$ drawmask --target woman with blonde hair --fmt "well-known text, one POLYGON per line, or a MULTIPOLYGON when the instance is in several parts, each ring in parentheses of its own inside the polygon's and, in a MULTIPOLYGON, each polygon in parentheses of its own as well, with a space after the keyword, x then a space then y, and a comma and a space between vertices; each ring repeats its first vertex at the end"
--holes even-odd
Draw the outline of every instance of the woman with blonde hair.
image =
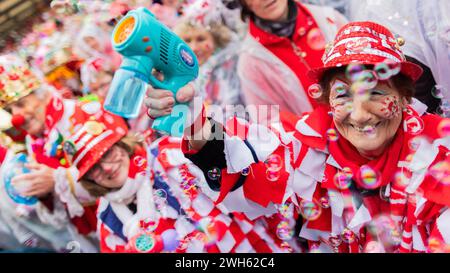
MULTIPOLYGON (((200 0, 192 4, 185 9, 184 14, 180 21, 174 26, 173 30, 178 35, 192 48, 198 59, 200 66, 199 76, 195 82, 197 89, 204 98, 207 105, 218 105, 222 111, 226 112, 227 105, 232 106, 242 105, 240 83, 236 73, 238 57, 240 45, 236 34, 223 24, 222 15, 224 8, 220 1, 200 0)), ((238 115, 243 116, 242 110, 238 115)), ((226 115, 232 115, 235 113, 230 113, 226 115)))

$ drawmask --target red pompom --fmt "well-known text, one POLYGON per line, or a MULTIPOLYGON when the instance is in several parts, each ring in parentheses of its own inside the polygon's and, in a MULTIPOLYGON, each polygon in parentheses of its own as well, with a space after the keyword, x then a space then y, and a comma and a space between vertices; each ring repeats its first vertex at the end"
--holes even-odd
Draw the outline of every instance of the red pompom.
POLYGON ((25 120, 24 116, 20 115, 13 115, 11 121, 12 125, 16 128, 20 128, 25 122, 25 120))

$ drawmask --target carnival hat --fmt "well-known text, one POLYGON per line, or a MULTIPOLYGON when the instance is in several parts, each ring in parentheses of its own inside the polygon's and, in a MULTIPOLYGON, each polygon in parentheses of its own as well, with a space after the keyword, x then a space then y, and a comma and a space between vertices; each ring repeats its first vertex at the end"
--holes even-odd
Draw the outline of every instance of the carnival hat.
POLYGON ((70 166, 75 166, 78 171, 78 178, 80 178, 94 165, 98 162, 101 158, 112 146, 126 135, 128 131, 125 121, 120 117, 104 111, 100 101, 90 101, 81 106, 82 111, 76 111, 72 118, 75 122, 74 129, 75 133, 63 141, 63 147, 64 154, 70 166))
POLYGON ((340 29, 333 43, 328 45, 322 59, 324 65, 311 70, 307 75, 314 80, 320 80, 324 72, 330 69, 340 67, 344 67, 351 64, 370 65, 376 65, 384 62, 394 65, 400 65, 401 68, 400 73, 410 78, 415 82, 419 79, 423 71, 421 67, 413 63, 407 61, 403 53, 400 48, 405 42, 403 38, 394 36, 388 29, 381 25, 371 22, 366 21, 364 22, 354 22, 347 24, 340 29))
POLYGON ((37 76, 33 73, 25 62, 15 55, 2 55, 0 58, 0 108, 1 108, 26 96, 41 86, 41 82, 37 76))

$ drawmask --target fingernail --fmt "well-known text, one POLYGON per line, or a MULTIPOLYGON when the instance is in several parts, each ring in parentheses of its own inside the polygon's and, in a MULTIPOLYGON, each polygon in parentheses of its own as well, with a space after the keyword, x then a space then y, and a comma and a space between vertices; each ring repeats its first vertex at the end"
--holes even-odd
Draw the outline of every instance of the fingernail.
POLYGON ((174 101, 171 97, 169 100, 168 98, 168 102, 169 106, 173 106, 174 105, 174 101))

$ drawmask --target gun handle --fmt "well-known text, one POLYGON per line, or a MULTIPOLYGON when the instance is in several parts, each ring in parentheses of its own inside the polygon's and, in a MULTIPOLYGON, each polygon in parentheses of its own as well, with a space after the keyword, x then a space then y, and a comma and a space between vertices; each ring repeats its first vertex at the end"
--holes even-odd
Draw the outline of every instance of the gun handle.
POLYGON ((182 137, 184 130, 184 125, 188 114, 189 108, 187 104, 176 103, 173 108, 171 114, 157 118, 153 121, 152 128, 159 131, 162 131, 172 136, 177 137, 182 137))

